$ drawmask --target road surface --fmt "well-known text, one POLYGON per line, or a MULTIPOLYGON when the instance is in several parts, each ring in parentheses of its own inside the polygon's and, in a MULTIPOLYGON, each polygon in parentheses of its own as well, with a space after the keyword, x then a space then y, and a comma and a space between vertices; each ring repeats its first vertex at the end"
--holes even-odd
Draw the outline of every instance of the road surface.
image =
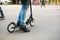
MULTIPOLYGON (((58 5, 47 5, 46 7, 42 7, 42 8, 39 6, 35 6, 31 7, 34 9, 32 9, 33 13, 33 16, 35 20, 35 24, 34 27, 30 27, 28 24, 28 26, 31 31, 28 33, 24 33, 26 32, 19 31, 19 29, 16 29, 16 32, 12 33, 10 33, 7 31, 7 27, 9 23, 13 21, 13 22, 17 22, 18 17, 21 7, 22 6, 16 5, 10 5, 12 6, 8 5, 5 5, 1 6, 3 10, 5 16, 5 20, 0 20, 0 40, 60 40, 60 6, 58 5)), ((26 19, 27 19, 30 13, 30 11, 28 8, 27 12, 26 16, 27 14, 26 19)))

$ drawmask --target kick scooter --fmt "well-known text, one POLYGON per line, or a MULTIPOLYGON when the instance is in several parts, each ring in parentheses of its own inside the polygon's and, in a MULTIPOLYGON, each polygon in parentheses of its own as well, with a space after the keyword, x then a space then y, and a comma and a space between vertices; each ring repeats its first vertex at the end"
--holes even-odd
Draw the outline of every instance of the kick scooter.
MULTIPOLYGON (((32 27, 33 27, 35 23, 35 21, 32 14, 32 9, 31 0, 30 1, 30 13, 31 13, 30 17, 26 22, 27 25, 31 24, 29 25, 32 27)), ((20 26, 16 26, 18 25, 14 22, 12 22, 7 26, 7 31, 10 33, 14 33, 12 32, 16 31, 14 30, 20 26)))

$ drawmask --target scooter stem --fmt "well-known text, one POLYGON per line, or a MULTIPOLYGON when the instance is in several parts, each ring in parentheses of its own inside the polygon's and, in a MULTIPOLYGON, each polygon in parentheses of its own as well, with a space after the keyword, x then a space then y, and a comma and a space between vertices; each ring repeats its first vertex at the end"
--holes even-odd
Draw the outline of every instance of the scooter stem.
POLYGON ((30 10, 31 16, 30 16, 32 19, 32 7, 31 0, 30 1, 30 10))

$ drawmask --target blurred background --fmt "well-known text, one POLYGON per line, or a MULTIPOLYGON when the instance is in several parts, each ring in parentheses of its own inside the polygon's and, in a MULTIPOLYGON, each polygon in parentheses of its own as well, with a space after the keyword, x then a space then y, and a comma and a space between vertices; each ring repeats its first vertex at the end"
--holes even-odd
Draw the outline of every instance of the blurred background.
MULTIPOLYGON (((21 4, 20 0, 0 0, 0 5, 11 5, 16 4, 17 5, 21 4)), ((60 0, 45 0, 45 4, 48 5, 60 5, 60 0)), ((30 0, 32 1, 32 5, 36 4, 39 5, 41 4, 40 0, 30 0)))

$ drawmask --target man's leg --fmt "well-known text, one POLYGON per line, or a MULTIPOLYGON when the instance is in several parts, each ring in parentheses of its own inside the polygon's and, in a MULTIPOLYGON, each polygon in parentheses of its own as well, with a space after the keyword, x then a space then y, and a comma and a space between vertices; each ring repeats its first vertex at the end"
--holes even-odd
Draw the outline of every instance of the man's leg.
POLYGON ((23 19, 24 21, 25 19, 25 15, 27 10, 29 7, 29 2, 30 4, 29 0, 28 0, 25 5, 26 6, 22 5, 21 13, 20 11, 17 23, 17 26, 19 26, 21 15, 23 15, 24 16, 23 19), (24 13, 25 14, 23 14, 23 13, 24 13))
POLYGON ((0 7, 0 14, 1 14, 0 18, 4 19, 4 15, 2 9, 0 7))
POLYGON ((19 16, 18 20, 20 24, 20 29, 24 31, 25 32, 29 32, 30 30, 26 28, 26 26, 24 22, 25 18, 26 10, 27 9, 26 5, 22 5, 22 8, 20 13, 19 16))
POLYGON ((4 15, 2 9, 1 12, 2 18, 4 18, 4 15))

